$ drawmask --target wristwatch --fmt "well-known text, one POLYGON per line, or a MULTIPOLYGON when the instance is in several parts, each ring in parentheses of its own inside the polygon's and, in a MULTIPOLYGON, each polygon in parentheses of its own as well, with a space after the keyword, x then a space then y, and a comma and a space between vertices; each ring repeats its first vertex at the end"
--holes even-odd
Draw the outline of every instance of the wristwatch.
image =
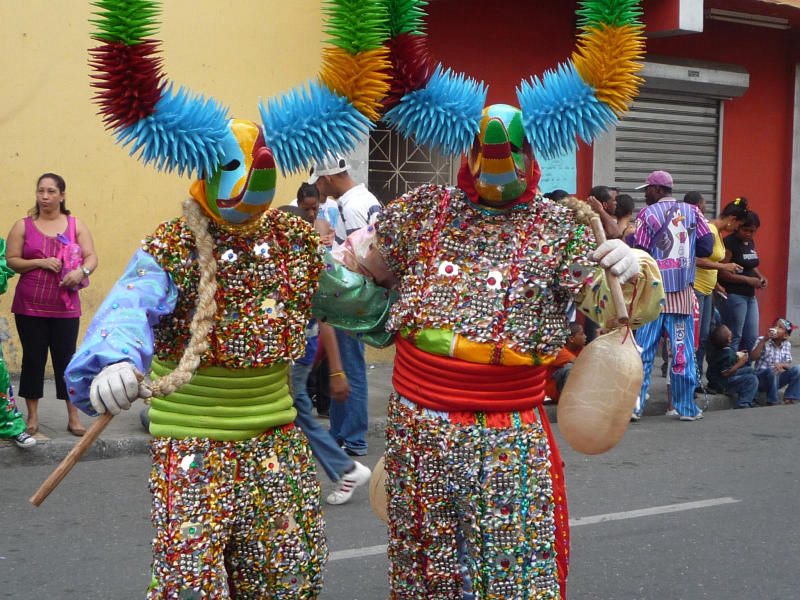
POLYGON ((91 273, 90 269, 89 269, 85 266, 83 266, 82 269, 84 275, 88 277, 91 273))

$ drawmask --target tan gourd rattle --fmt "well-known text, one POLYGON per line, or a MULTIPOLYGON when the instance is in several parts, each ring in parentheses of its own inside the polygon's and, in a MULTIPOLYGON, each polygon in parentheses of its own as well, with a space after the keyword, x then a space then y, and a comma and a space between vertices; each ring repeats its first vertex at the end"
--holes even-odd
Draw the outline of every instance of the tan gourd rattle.
MULTIPOLYGON (((629 318, 619 279, 607 270, 606 274, 619 325, 611 331, 598 337, 584 348, 576 359, 561 394, 557 408, 557 420, 560 431, 567 442, 573 449, 584 454, 594 455, 608 451, 620 441, 626 431, 640 391, 643 378, 642 361, 631 331, 627 326, 629 318)), ((599 217, 593 217, 590 222, 598 245, 605 241, 605 236, 599 217)))

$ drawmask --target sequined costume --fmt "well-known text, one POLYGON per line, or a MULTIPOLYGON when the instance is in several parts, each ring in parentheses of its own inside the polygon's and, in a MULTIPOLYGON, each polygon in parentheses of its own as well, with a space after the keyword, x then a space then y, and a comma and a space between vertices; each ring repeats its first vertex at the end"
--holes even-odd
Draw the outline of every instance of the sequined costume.
POLYGON ((0 439, 11 439, 25 431, 26 427, 25 420, 16 405, 12 386, 11 385, 6 363, 3 356, 2 348, 0 345, 0 439))
MULTIPOLYGON (((152 514, 156 535, 153 545, 153 581, 148 598, 227 598, 229 587, 237 598, 314 598, 321 588, 321 568, 327 555, 319 501, 319 486, 305 438, 292 425, 295 414, 287 384, 287 361, 302 355, 305 323, 322 264, 318 238, 301 219, 284 212, 269 210, 249 229, 212 223, 209 228, 214 241, 217 268, 217 308, 207 350, 192 381, 164 398, 154 398, 150 412, 154 462, 149 486, 154 496, 152 514)), ((76 406, 92 414, 87 391, 98 366, 128 359, 146 373, 153 359, 153 376, 163 376, 179 359, 188 339, 189 322, 196 300, 198 270, 193 237, 182 218, 163 224, 147 239, 97 313, 68 372, 69 394, 76 406)))
MULTIPOLYGON (((603 323, 614 317, 604 274, 587 256, 594 248, 593 236, 568 207, 537 195, 499 211, 477 203, 458 187, 422 186, 387 206, 374 226, 352 235, 335 257, 350 268, 363 272, 400 293, 392 306, 385 330, 396 335, 396 351, 387 435, 386 467, 390 534, 389 554, 392 598, 495 599, 514 597, 563 598, 569 557, 568 515, 561 460, 543 409, 545 365, 553 360, 569 334, 566 312, 571 301, 603 323)), ((625 288, 635 327, 655 317, 660 311, 663 293, 655 264, 641 251, 637 254, 643 276, 625 288)))
MULTIPOLYGON (((414 143, 463 160, 456 188, 420 187, 388 206, 371 231, 356 232, 335 254, 338 261, 400 293, 385 329, 397 337, 385 462, 388 503, 391 598, 395 599, 480 600, 515 598, 565 598, 569 550, 568 519, 561 463, 543 408, 545 365, 555 357, 568 336, 566 311, 571 300, 598 322, 606 322, 612 305, 602 272, 588 259, 595 242, 571 208, 542 199, 537 186, 541 173, 535 157, 555 157, 577 147, 578 137, 588 143, 623 115, 637 94, 644 44, 637 0, 582 0, 577 3, 578 42, 570 60, 539 77, 524 78, 516 90, 518 108, 507 104, 486 105, 487 86, 432 60, 425 40, 424 1, 388 2, 393 81, 382 121, 414 143)), ((627 254, 625 271, 638 260, 643 277, 624 291, 640 324, 657 316, 664 294, 653 265, 642 268, 649 258, 627 254)), ((626 252, 613 241, 598 249, 598 257, 615 249, 619 258, 626 252)))
MULTIPOLYGON (((570 60, 542 77, 524 78, 517 89, 518 108, 505 104, 486 106, 487 86, 434 62, 427 49, 423 21, 425 1, 388 2, 393 81, 382 120, 406 138, 448 156, 464 156, 457 187, 422 186, 388 206, 373 228, 354 233, 334 253, 337 261, 399 292, 385 330, 397 338, 385 462, 388 503, 391 598, 395 599, 482 600, 505 598, 565 598, 569 553, 568 517, 561 461, 543 410, 545 365, 555 357, 568 336, 566 312, 571 300, 598 322, 610 321, 612 305, 603 273, 589 257, 595 241, 576 216, 584 210, 573 202, 574 209, 542 199, 537 186, 541 173, 535 157, 553 157, 575 148, 579 137, 588 143, 625 113, 638 92, 644 43, 637 0, 588 0, 578 2, 579 42, 570 60)), ((638 260, 642 277, 624 289, 634 326, 653 319, 660 311, 664 291, 650 258, 628 252, 625 271, 638 260)), ((598 249, 598 258, 614 249, 621 265, 626 251, 613 241, 598 249)))

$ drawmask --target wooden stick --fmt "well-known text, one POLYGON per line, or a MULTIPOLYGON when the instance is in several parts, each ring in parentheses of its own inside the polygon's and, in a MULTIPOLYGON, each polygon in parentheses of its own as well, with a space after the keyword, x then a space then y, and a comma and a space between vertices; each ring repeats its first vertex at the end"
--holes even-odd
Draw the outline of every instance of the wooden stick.
POLYGON ((102 432, 114 417, 110 413, 106 412, 98 416, 81 439, 72 449, 29 500, 34 505, 38 507, 64 478, 102 432))
MULTIPOLYGON (((626 304, 622 290, 621 285, 617 276, 612 274, 609 268, 605 272, 615 310, 617 315, 617 319, 620 324, 627 324, 629 320, 626 304)), ((598 246, 607 240, 602 225, 600 218, 595 216, 591 219, 590 223, 598 246)))

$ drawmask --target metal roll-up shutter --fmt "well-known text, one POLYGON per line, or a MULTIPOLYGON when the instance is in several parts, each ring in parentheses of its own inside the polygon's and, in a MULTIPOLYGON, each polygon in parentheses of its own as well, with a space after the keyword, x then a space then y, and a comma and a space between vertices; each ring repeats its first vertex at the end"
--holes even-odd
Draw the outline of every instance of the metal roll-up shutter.
POLYGON ((638 208, 644 205, 644 192, 634 188, 644 183, 648 174, 655 170, 666 170, 672 175, 674 183, 673 196, 680 200, 687 191, 700 191, 706 200, 706 216, 710 218, 717 214, 717 206, 720 122, 720 99, 713 98, 644 90, 635 101, 629 113, 617 124, 615 138, 614 179, 621 192, 632 194, 638 208))

